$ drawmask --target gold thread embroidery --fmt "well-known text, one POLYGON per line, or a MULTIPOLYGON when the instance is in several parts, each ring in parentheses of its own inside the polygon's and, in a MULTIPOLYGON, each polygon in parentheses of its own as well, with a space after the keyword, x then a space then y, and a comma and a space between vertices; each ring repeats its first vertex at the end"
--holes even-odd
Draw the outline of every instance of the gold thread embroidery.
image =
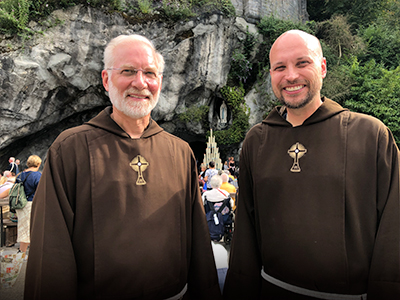
POLYGON ((140 155, 137 155, 130 163, 130 165, 135 172, 138 172, 138 178, 136 182, 136 185, 146 185, 146 181, 144 180, 143 173, 149 165, 145 158, 140 155))
POLYGON ((301 144, 298 141, 296 144, 292 145, 288 151, 288 153, 294 160, 294 162, 290 170, 292 172, 300 172, 301 170, 299 163, 299 159, 306 153, 307 153, 307 149, 301 144))

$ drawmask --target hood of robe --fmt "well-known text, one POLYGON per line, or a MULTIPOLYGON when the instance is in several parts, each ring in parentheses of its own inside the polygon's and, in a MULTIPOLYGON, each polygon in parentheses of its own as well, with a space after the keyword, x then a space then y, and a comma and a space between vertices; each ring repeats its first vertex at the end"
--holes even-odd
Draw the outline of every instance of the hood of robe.
MULTIPOLYGON (((323 104, 309 117, 309 118, 305 120, 302 126, 309 125, 323 121, 343 111, 348 110, 344 108, 336 102, 325 97, 322 97, 323 104)), ((270 113, 262 122, 269 125, 289 127, 293 126, 288 122, 284 116, 286 110, 286 106, 276 106, 270 113)))
MULTIPOLYGON (((86 124, 106 130, 122 137, 130 138, 130 136, 111 118, 112 108, 111 106, 107 107, 95 117, 89 121, 84 124, 86 124)), ((150 118, 150 122, 140 138, 148 138, 154 135, 163 131, 163 130, 155 121, 150 118)))

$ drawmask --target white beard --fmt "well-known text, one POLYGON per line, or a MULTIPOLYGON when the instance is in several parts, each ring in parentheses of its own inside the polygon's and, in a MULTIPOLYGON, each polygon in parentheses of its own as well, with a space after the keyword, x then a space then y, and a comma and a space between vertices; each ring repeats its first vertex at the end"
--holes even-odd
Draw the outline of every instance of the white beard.
POLYGON ((156 105, 157 105, 159 96, 159 91, 153 96, 148 90, 140 91, 134 88, 129 89, 121 94, 118 93, 118 89, 114 86, 110 77, 109 84, 109 96, 110 100, 113 105, 117 109, 129 117, 135 119, 139 119, 149 115, 156 105), (129 101, 126 96, 131 93, 144 95, 150 98, 148 100, 140 101, 129 101))

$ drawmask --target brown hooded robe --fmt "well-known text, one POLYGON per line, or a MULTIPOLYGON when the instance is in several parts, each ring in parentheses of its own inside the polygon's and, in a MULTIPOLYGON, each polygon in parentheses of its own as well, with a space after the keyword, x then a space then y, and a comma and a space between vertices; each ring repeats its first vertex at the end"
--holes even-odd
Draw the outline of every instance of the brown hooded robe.
POLYGON ((253 127, 247 135, 241 151, 238 207, 228 272, 224 289, 224 299, 311 299, 273 286, 261 277, 261 270, 280 281, 306 289, 330 293, 355 295, 368 293, 368 300, 387 300, 400 299, 400 261, 399 240, 400 236, 399 209, 399 151, 389 129, 377 119, 366 115, 350 112, 331 100, 324 98, 322 106, 300 126, 294 127, 281 115, 279 107, 272 111, 262 123, 253 127))
POLYGON ((26 274, 25 299, 166 299, 180 293, 187 283, 187 291, 184 299, 219 299, 220 295, 216 270, 198 184, 195 158, 188 144, 180 139, 166 132, 152 120, 140 139, 132 139, 110 118, 111 108, 107 108, 96 117, 84 125, 64 131, 49 149, 41 180, 36 193, 32 213, 32 230, 28 264, 26 274))

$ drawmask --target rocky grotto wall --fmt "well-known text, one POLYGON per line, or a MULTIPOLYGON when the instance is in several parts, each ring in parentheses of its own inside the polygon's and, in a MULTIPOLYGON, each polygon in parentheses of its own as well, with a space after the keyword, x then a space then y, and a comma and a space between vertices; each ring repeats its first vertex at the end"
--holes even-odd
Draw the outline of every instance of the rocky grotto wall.
MULTIPOLYGON (((81 124, 95 115, 110 103, 101 83, 102 55, 106 43, 112 38, 120 34, 139 33, 151 39, 164 57, 166 62, 162 91, 158 105, 151 116, 166 130, 184 139, 191 144, 197 156, 201 158, 204 151, 208 128, 204 128, 201 122, 182 122, 178 115, 193 106, 205 105, 209 106, 208 120, 212 127, 216 129, 229 126, 231 120, 221 127, 219 109, 221 104, 218 98, 218 90, 226 84, 233 51, 245 37, 247 31, 258 33, 252 17, 246 22, 244 11, 240 12, 240 8, 244 9, 251 1, 232 1, 242 17, 225 17, 219 14, 205 15, 186 22, 178 22, 172 25, 156 21, 152 21, 136 24, 117 12, 112 13, 81 6, 76 6, 69 9, 55 11, 44 24, 29 24, 37 30, 42 30, 45 34, 38 34, 28 40, 7 36, 0 37, 0 159, 0 166, 2 170, 6 167, 9 155, 20 158, 23 165, 29 155, 36 154, 45 159, 48 147, 62 130, 81 124)), ((252 89, 246 96, 246 101, 251 110, 250 122, 252 126, 262 120, 262 95, 252 89)), ((256 1, 261 3, 260 9, 264 9, 267 1, 256 1)), ((263 89, 269 90, 267 77, 263 89)))

